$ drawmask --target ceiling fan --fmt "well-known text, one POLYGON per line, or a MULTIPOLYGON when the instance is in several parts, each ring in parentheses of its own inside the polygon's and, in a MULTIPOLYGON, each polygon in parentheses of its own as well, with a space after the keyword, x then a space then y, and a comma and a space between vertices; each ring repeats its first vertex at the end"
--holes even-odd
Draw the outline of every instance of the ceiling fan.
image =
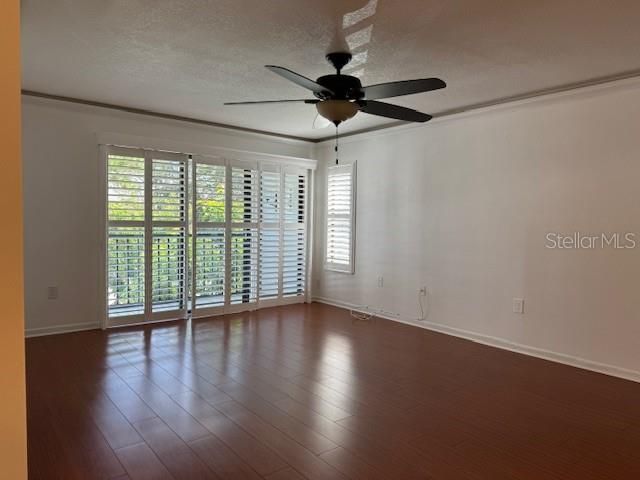
POLYGON ((430 115, 408 108, 378 101, 380 99, 420 93, 445 88, 446 84, 443 80, 436 78, 418 79, 385 83, 363 87, 358 77, 341 74, 341 70, 351 61, 352 55, 347 52, 334 52, 326 55, 327 60, 333 65, 338 73, 322 76, 314 81, 283 67, 271 65, 266 65, 267 69, 296 84, 311 91, 316 98, 312 99, 279 100, 236 102, 229 102, 224 105, 245 105, 301 102, 315 105, 319 114, 333 123, 337 126, 341 123, 355 116, 359 111, 370 114, 410 122, 425 122, 431 119, 430 115))

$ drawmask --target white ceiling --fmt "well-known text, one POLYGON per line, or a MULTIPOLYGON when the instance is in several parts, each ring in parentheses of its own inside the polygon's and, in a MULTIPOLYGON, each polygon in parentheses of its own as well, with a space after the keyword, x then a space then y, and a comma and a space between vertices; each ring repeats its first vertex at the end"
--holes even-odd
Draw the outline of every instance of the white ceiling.
MULTIPOLYGON (((264 64, 279 64, 314 79, 331 71, 323 56, 347 37, 359 59, 366 59, 359 69, 363 84, 436 76, 449 83, 445 90, 389 100, 433 114, 461 107, 640 69, 640 2, 633 0, 217 0, 165 1, 149 0, 22 0, 23 89, 119 105, 306 138, 330 137, 332 129, 312 129, 315 107, 295 104, 241 107, 222 106, 225 101, 295 98, 313 98, 303 89, 262 68, 264 64)), ((340 129, 346 132, 381 126, 393 121, 360 113, 340 129)))

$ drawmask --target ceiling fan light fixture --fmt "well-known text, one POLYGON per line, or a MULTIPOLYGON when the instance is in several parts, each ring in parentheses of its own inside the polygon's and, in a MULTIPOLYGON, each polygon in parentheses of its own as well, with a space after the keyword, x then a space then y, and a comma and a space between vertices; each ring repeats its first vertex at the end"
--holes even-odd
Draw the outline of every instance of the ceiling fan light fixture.
POLYGON ((340 123, 349 119, 356 115, 359 110, 359 106, 354 102, 347 100, 335 100, 331 99, 318 102, 316 106, 319 115, 323 117, 337 125, 340 123))

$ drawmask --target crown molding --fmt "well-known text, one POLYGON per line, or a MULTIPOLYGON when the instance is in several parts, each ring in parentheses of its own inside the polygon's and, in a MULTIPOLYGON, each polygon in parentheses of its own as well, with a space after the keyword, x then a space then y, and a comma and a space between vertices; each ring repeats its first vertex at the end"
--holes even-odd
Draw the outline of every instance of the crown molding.
MULTIPOLYGON (((594 92, 604 89, 634 86, 640 82, 640 70, 634 70, 613 75, 588 80, 545 89, 537 90, 517 95, 505 97, 485 102, 473 104, 443 111, 433 114, 433 120, 427 123, 411 123, 399 121, 391 122, 387 124, 340 134, 341 141, 354 137, 361 137, 367 134, 378 134, 382 131, 390 133, 394 131, 423 127, 444 120, 458 118, 465 115, 484 113, 501 108, 511 108, 534 102, 551 100, 567 96, 594 92)), ((323 138, 310 140, 317 144, 333 141, 335 136, 331 135, 323 138)))
MULTIPOLYGON (((612 87, 637 83, 640 79, 640 68, 620 73, 528 92, 521 94, 499 98, 490 101, 472 104, 438 112, 433 115, 432 123, 451 118, 457 118, 462 115, 485 112, 502 107, 517 106, 533 101, 556 98, 568 94, 587 92, 596 89, 612 87)), ((254 129, 188 117, 158 112, 149 110, 70 97, 23 89, 21 95, 115 110, 166 119, 187 122, 227 130, 290 141, 318 144, 334 140, 334 135, 318 138, 301 137, 254 129)), ((365 134, 375 134, 384 131, 395 131, 402 129, 418 128, 426 125, 397 121, 386 124, 340 134, 341 140, 361 136, 365 134)))
POLYGON ((247 134, 276 138, 282 140, 309 143, 313 143, 313 140, 307 138, 254 129, 237 126, 188 117, 177 115, 169 114, 143 109, 112 104, 101 102, 51 94, 35 91, 23 89, 21 92, 23 96, 33 97, 76 104, 121 111, 136 114, 171 120, 186 122, 207 126, 219 129, 230 130, 247 134))

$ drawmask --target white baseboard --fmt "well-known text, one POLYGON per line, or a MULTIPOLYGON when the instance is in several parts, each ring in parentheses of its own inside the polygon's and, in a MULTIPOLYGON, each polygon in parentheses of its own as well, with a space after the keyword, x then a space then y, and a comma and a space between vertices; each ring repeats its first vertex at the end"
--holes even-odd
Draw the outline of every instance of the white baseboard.
POLYGON ((506 339, 448 326, 428 321, 408 320, 375 311, 342 301, 323 297, 314 297, 313 301, 365 313, 372 314, 377 317, 410 325, 469 340, 486 345, 547 360, 636 382, 640 382, 640 371, 633 370, 613 365, 606 364, 586 359, 518 343, 506 339))
POLYGON ((47 327, 29 328, 25 330, 25 337, 27 338, 58 334, 97 329, 101 328, 100 324, 96 322, 86 322, 84 323, 78 323, 58 325, 47 327))

